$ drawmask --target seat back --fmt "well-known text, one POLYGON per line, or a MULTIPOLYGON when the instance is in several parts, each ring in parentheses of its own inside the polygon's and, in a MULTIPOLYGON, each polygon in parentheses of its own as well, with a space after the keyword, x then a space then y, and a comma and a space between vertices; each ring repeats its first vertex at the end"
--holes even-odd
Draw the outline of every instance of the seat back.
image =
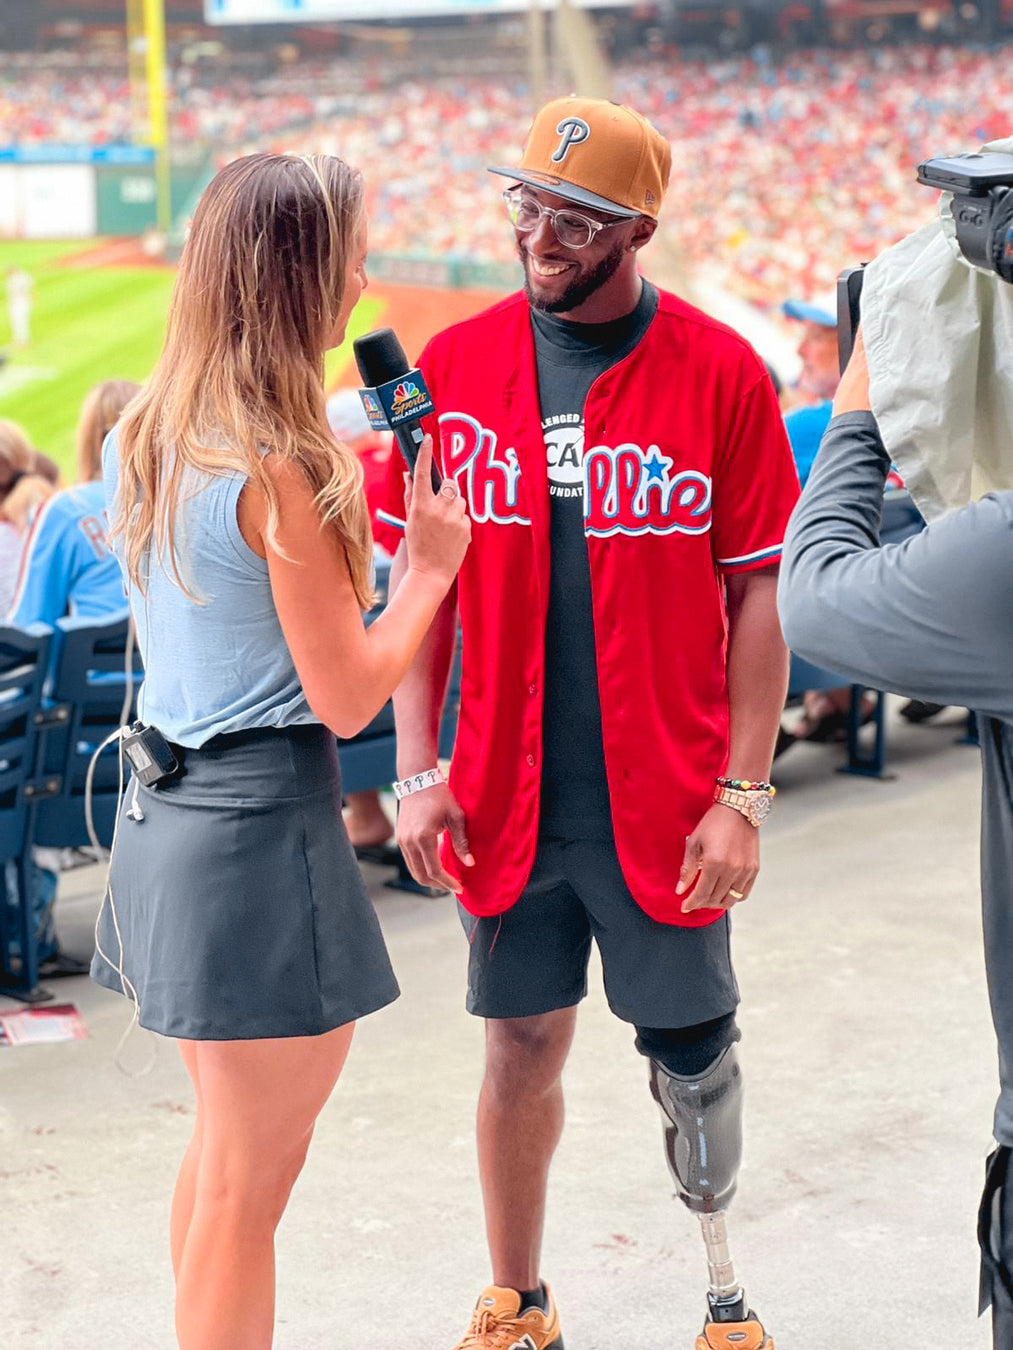
POLYGON ((53 630, 42 624, 27 630, 0 626, 0 862, 19 857, 24 848, 26 815, 36 763, 39 734, 39 714, 53 639, 53 630))
POLYGON ((25 992, 35 989, 38 976, 38 914, 33 904, 27 862, 32 810, 32 793, 39 738, 39 716, 54 634, 48 626, 38 625, 26 630, 0 626, 0 967, 2 988, 25 992))
MULTIPOLYGON (((92 619, 59 619, 43 715, 46 719, 39 756, 38 791, 34 843, 54 847, 82 847, 90 843, 85 816, 85 790, 89 766, 95 750, 119 727, 128 690, 126 662, 130 619, 127 612, 99 623, 92 619)), ((120 779, 115 744, 97 762, 93 786, 93 814, 98 837, 106 847, 111 842, 120 779)), ((135 716, 137 695, 143 676, 140 655, 134 650, 131 663, 132 685, 127 718, 135 716)))
POLYGON ((808 691, 830 690, 848 686, 850 681, 828 670, 818 667, 793 653, 791 658, 788 697, 789 701, 798 700, 808 691))

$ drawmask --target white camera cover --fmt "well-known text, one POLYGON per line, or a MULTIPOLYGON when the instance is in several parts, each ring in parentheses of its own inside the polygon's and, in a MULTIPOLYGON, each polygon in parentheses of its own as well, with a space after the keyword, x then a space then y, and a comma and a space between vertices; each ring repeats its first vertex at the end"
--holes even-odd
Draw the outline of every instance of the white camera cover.
MULTIPOLYGON (((881 255, 867 268, 862 297, 862 330, 869 361, 871 402, 886 446, 920 510, 930 521, 993 490, 1013 490, 1013 287, 964 259, 957 243, 946 194, 938 218, 881 255)), ((1013 154, 1012 139, 990 143, 986 150, 1013 154)))

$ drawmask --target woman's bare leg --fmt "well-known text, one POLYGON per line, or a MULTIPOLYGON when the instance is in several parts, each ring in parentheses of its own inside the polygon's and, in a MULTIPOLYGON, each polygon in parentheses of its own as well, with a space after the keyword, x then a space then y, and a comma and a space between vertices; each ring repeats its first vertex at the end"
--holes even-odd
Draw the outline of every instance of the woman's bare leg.
POLYGON ((307 1152, 316 1118, 329 1096, 343 1067, 354 1028, 350 1025, 318 1037, 228 1042, 195 1042, 203 1119, 192 1214, 185 1240, 177 1283, 176 1327, 180 1350, 270 1350, 273 1337, 275 1296, 274 1235, 307 1152))
POLYGON ((197 1048, 194 1042, 181 1040, 179 1044, 182 1057, 195 1089, 195 1118, 193 1134, 182 1161, 173 1198, 170 1219, 170 1246, 174 1276, 178 1279, 185 1241, 193 1211, 201 1149, 203 1122, 203 1110, 197 1062, 197 1048))

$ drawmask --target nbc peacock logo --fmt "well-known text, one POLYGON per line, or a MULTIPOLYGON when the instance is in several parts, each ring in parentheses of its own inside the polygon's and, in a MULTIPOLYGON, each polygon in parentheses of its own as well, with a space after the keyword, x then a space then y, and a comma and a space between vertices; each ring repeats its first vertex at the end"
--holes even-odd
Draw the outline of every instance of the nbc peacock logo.
POLYGON ((403 407, 419 397, 420 393, 418 386, 412 381, 402 381, 395 389, 393 393, 393 409, 395 413, 399 412, 403 407))

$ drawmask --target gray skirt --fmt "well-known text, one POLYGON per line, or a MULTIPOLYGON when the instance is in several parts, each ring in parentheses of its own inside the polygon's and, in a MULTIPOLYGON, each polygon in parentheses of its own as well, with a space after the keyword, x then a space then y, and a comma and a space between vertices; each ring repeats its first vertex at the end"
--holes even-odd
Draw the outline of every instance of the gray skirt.
POLYGON ((133 780, 125 793, 91 974, 98 984, 123 994, 117 963, 136 990, 142 1026, 168 1036, 200 1041, 319 1035, 384 1007, 400 994, 375 914, 342 822, 340 776, 334 737, 320 724, 281 729, 264 729, 218 737, 199 750, 184 750, 184 773, 153 789, 136 790, 142 821, 129 815, 136 794, 133 780))

